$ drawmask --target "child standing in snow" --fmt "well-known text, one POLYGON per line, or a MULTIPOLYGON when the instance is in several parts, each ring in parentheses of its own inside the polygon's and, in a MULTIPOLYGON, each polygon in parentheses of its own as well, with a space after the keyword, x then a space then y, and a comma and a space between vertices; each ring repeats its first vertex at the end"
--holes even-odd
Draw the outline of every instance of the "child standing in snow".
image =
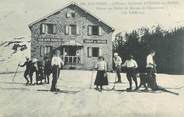
POLYGON ((94 85, 96 85, 96 89, 99 89, 99 91, 102 91, 103 88, 101 87, 104 85, 108 85, 107 72, 106 74, 107 69, 107 65, 106 62, 105 62, 103 57, 101 55, 99 58, 98 56, 98 60, 97 63, 95 67, 97 69, 97 73, 96 78, 94 85), (100 90, 99 88, 100 85, 100 90))
POLYGON ((136 86, 135 90, 139 89, 138 88, 137 80, 136 73, 136 69, 138 66, 136 61, 134 60, 132 55, 128 55, 130 56, 128 58, 122 66, 122 67, 126 67, 127 69, 127 74, 126 75, 129 82, 129 88, 126 89, 128 90, 132 90, 132 78, 134 81, 136 86))

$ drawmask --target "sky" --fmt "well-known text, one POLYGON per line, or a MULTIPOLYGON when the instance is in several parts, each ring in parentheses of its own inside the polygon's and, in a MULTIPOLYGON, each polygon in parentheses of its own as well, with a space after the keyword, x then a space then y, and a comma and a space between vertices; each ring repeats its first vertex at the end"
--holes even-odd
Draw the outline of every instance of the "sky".
POLYGON ((30 31, 28 25, 38 19, 58 9, 60 9, 72 2, 77 3, 88 11, 104 21, 115 29, 115 33, 122 32, 128 32, 134 29, 145 27, 150 27, 154 25, 160 25, 164 28, 168 29, 172 29, 174 27, 184 26, 184 0, 165 0, 161 1, 168 4, 154 5, 162 9, 152 10, 148 9, 144 10, 138 10, 141 12, 138 14, 128 14, 124 12, 129 10, 116 10, 119 8, 123 9, 127 8, 121 4, 129 4, 129 8, 132 7, 143 7, 138 3, 142 2, 153 5, 158 3, 161 0, 92 0, 94 1, 88 0, 50 0, 0 0, 0 41, 12 40, 13 38, 24 37, 25 40, 30 40, 30 31), (109 10, 108 8, 112 8, 113 5, 113 9, 109 10))

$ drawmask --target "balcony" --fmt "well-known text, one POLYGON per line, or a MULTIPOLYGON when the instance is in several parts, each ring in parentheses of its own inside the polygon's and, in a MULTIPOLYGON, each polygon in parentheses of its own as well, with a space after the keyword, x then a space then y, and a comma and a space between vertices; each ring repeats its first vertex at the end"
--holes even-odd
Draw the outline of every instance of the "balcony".
POLYGON ((68 64, 72 64, 74 65, 79 64, 83 64, 81 62, 81 58, 78 56, 65 56, 64 59, 65 64, 67 65, 68 64))

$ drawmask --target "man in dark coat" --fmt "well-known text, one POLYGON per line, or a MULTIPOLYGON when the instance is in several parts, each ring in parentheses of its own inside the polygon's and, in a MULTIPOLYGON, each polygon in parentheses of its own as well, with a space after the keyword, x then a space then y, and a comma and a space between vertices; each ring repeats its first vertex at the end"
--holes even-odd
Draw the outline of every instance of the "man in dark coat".
POLYGON ((52 72, 52 69, 51 62, 48 57, 45 57, 44 60, 45 60, 44 71, 45 78, 47 82, 48 85, 49 83, 49 77, 52 72))
POLYGON ((41 85, 42 83, 42 81, 44 78, 46 83, 46 79, 44 75, 44 66, 43 61, 38 61, 37 64, 38 69, 37 74, 36 83, 37 85, 39 80, 41 85))
POLYGON ((31 62, 29 59, 29 58, 26 57, 26 62, 22 65, 18 64, 18 66, 22 67, 26 66, 25 72, 24 73, 24 77, 26 80, 27 81, 26 84, 27 86, 29 83, 29 81, 27 76, 29 75, 31 62))
POLYGON ((38 73, 37 60, 36 58, 33 58, 31 62, 29 75, 30 79, 30 85, 32 85, 33 78, 32 78, 34 73, 36 73, 36 80, 38 77, 38 73))

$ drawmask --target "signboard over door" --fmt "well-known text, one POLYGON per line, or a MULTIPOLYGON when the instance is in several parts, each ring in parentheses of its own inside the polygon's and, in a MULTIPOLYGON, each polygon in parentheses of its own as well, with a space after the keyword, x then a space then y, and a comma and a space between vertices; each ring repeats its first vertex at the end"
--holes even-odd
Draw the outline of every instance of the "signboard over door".
POLYGON ((98 40, 88 39, 84 39, 83 42, 89 44, 107 44, 107 40, 98 40))

